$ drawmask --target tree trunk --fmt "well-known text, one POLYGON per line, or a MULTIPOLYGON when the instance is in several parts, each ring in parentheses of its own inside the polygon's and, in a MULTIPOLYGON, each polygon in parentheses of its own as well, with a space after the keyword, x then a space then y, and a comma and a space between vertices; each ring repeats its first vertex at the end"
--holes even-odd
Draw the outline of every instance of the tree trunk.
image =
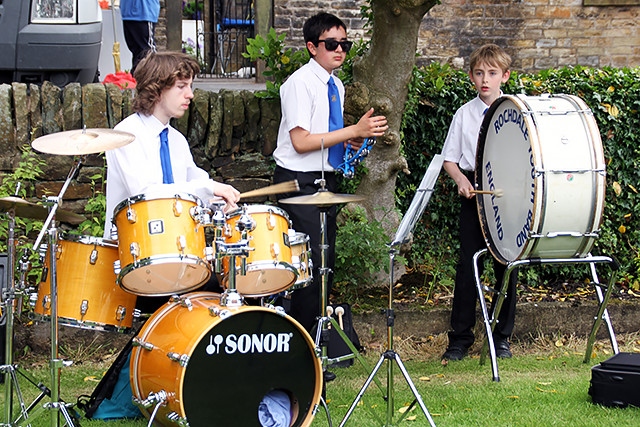
POLYGON ((367 108, 374 107, 375 113, 385 115, 388 121, 389 129, 384 137, 377 138, 376 143, 364 164, 370 172, 362 179, 356 193, 362 195, 367 199, 360 204, 366 209, 368 217, 379 220, 392 238, 399 222, 395 207, 395 187, 397 174, 401 171, 408 172, 406 159, 400 155, 400 127, 415 59, 420 25, 425 14, 440 1, 436 0, 371 0, 373 23, 370 50, 353 67, 354 84, 350 89, 349 95, 345 97, 350 102, 344 109, 356 119, 360 117, 367 108))

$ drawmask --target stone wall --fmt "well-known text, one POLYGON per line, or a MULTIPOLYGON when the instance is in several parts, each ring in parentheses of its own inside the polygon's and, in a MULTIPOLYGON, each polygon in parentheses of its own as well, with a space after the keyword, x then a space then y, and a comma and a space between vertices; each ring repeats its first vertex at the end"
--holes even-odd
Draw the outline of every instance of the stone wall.
MULTIPOLYGON (((568 65, 631 67, 640 65, 640 6, 617 6, 583 7, 583 0, 441 0, 441 4, 434 6, 424 18, 420 31, 418 45, 418 64, 426 64, 433 61, 461 66, 474 49, 487 42, 494 42, 504 47, 514 58, 513 69, 528 72, 568 65)), ((274 0, 275 29, 288 34, 287 42, 296 47, 302 46, 302 24, 306 18, 320 11, 329 11, 341 17, 347 25, 351 39, 364 35, 359 9, 364 2, 359 0, 310 2, 305 0, 274 0)))
MULTIPOLYGON (((273 168, 271 154, 275 148, 280 117, 279 101, 259 99, 251 91, 228 91, 212 92, 196 89, 189 113, 173 123, 188 139, 197 164, 208 172, 214 179, 229 183, 242 192, 270 185, 273 168)), ((111 128, 131 112, 132 90, 121 90, 113 84, 68 85, 62 89, 46 81, 42 86, 17 83, 0 85, 0 174, 13 171, 20 160, 20 148, 43 135, 58 133, 63 145, 68 131, 83 128, 111 128)), ((83 159, 79 175, 70 184, 63 197, 64 209, 82 213, 84 204, 92 194, 90 177, 104 169, 104 157, 99 154, 92 154, 83 159)), ((36 188, 37 196, 58 195, 75 161, 74 156, 41 154, 46 161, 43 178, 36 188)), ((250 202, 261 202, 263 199, 246 199, 250 202)))

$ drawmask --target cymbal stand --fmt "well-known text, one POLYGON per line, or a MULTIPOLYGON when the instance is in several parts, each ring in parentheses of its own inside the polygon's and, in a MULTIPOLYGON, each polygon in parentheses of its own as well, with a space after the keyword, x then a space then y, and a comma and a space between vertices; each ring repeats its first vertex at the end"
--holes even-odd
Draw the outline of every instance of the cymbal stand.
POLYGON ((0 367, 0 371, 5 374, 5 417, 6 425, 13 425, 22 419, 26 420, 30 411, 46 396, 50 396, 50 389, 38 382, 16 364, 13 364, 13 354, 14 322, 16 309, 15 302, 17 294, 13 269, 15 262, 15 240, 14 236, 15 224, 15 212, 12 208, 7 214, 9 219, 7 247, 8 245, 7 256, 8 263, 5 291, 2 292, 2 303, 5 325, 5 364, 0 367), (26 406, 18 380, 17 374, 21 375, 42 391, 30 405, 26 406), (20 410, 20 416, 13 421, 13 396, 15 392, 20 410))
POLYGON ((399 226, 393 241, 389 244, 390 250, 388 307, 385 311, 387 318, 387 348, 381 355, 376 365, 342 420, 340 427, 344 426, 384 362, 387 361, 387 385, 385 398, 386 404, 386 422, 383 426, 388 427, 393 426, 394 404, 394 398, 393 361, 397 364, 414 396, 414 400, 397 422, 396 426, 407 416, 416 403, 420 406, 431 427, 436 426, 418 391, 413 383, 398 354, 394 349, 393 338, 393 329, 395 321, 395 313, 393 308, 394 268, 394 260, 399 251, 397 247, 409 241, 409 237, 412 231, 430 199, 432 193, 444 160, 442 156, 438 154, 432 160, 410 205, 399 226))
POLYGON ((49 265, 51 302, 50 306, 51 340, 51 355, 50 364, 51 388, 50 403, 39 409, 51 409, 51 427, 57 427, 61 424, 59 414, 63 415, 67 426, 72 427, 74 424, 66 405, 60 398, 60 381, 61 367, 70 366, 73 362, 59 359, 59 332, 57 302, 57 266, 58 244, 58 231, 56 227, 55 214, 71 181, 81 166, 82 158, 75 161, 68 176, 57 197, 50 197, 46 200, 49 204, 49 214, 33 247, 34 252, 38 250, 44 234, 48 232, 49 265))

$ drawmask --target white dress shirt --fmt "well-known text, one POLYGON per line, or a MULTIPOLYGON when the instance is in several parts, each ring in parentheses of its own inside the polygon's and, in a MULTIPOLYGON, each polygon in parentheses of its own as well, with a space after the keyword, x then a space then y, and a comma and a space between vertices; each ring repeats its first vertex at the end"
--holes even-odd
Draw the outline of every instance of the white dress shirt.
MULTIPOLYGON (((298 153, 293 146, 290 135, 291 130, 298 127, 308 131, 312 134, 325 133, 329 131, 329 118, 328 81, 331 75, 312 58, 309 62, 294 72, 280 88, 282 115, 278 134, 277 147, 273 154, 276 164, 286 169, 303 172, 321 171, 324 162, 324 171, 331 171, 335 169, 328 163, 328 147, 324 148, 324 153, 319 150, 303 153, 298 153)), ((340 94, 341 110, 343 110, 345 89, 343 83, 334 75, 334 80, 340 94)))
POLYGON ((214 181, 209 178, 209 174, 195 164, 186 138, 173 127, 164 125, 153 116, 147 116, 140 114, 132 114, 116 125, 114 129, 135 134, 135 140, 124 146, 106 152, 107 166, 106 215, 104 238, 111 239, 111 230, 114 211, 118 204, 128 198, 142 194, 150 194, 154 198, 160 195, 171 198, 174 194, 185 193, 195 195, 206 202, 214 196, 214 181), (168 137, 174 184, 163 184, 163 176, 160 158, 160 132, 168 126, 168 137))
POLYGON ((476 152, 480 128, 483 120, 485 111, 489 107, 479 96, 465 104, 456 111, 453 118, 443 147, 442 154, 445 161, 456 162, 463 171, 475 171, 476 152))

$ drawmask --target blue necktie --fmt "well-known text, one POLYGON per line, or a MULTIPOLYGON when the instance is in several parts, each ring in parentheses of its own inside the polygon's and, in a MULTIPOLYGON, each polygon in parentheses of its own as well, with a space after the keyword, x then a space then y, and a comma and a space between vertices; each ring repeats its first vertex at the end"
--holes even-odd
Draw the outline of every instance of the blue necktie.
POLYGON ((164 128, 160 134, 160 157, 163 174, 163 184, 170 184, 174 183, 171 164, 170 155, 168 144, 168 128, 164 128))
MULTIPOLYGON (((343 118, 341 107, 340 98, 337 86, 335 85, 332 75, 328 81, 329 118, 329 130, 330 132, 344 127, 343 118)), ((344 144, 341 142, 329 148, 329 163, 336 169, 343 161, 345 151, 344 144)))

